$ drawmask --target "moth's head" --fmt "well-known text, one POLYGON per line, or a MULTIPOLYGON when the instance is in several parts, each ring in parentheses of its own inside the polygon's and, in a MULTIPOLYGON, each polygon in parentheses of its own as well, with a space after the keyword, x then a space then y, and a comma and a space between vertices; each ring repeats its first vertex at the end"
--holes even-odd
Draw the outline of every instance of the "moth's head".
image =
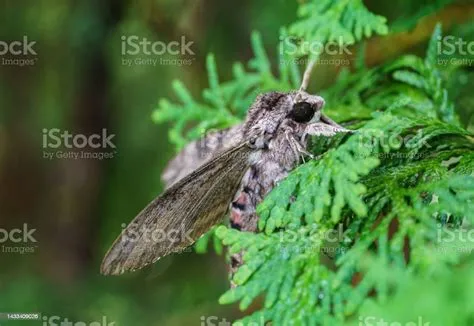
POLYGON ((321 111, 325 103, 324 99, 322 97, 315 95, 311 95, 303 91, 299 91, 294 93, 290 94, 291 100, 290 106, 288 106, 288 112, 286 116, 287 119, 290 119, 297 123, 303 124, 312 121, 318 121, 321 116, 321 111))
POLYGON ((295 135, 312 134, 332 135, 337 132, 345 132, 349 130, 343 128, 327 117, 321 112, 325 102, 323 98, 319 96, 309 94, 304 91, 296 91, 288 93, 274 92, 265 93, 258 96, 249 111, 244 126, 244 132, 246 136, 251 137, 262 135, 271 135, 283 128, 288 130, 289 127, 295 135))
POLYGON ((289 93, 273 92, 265 93, 258 96, 249 111, 247 118, 246 125, 248 129, 265 129, 265 131, 270 132, 286 120, 290 121, 297 124, 306 124, 317 119, 321 116, 321 110, 325 103, 323 98, 319 96, 309 94, 303 91, 298 91, 289 93))

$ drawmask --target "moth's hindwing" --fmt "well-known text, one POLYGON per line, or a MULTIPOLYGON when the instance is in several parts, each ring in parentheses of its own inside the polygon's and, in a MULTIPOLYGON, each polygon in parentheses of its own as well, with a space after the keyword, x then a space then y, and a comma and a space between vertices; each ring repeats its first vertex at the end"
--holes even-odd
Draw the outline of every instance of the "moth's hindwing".
POLYGON ((154 200, 142 211, 135 218, 115 241, 102 262, 101 269, 102 274, 120 274, 124 272, 141 268, 170 253, 183 250, 222 219, 226 212, 233 197, 248 166, 248 159, 252 150, 245 142, 240 145, 231 148, 207 162, 172 186, 154 200))

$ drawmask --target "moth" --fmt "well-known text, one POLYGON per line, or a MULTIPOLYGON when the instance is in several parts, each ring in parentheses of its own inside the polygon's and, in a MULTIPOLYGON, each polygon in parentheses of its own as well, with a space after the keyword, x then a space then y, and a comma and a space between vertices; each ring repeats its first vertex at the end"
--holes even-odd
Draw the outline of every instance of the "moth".
MULTIPOLYGON (((101 266, 101 273, 115 275, 142 268, 171 253, 184 250, 213 226, 222 221, 228 211, 231 227, 243 231, 256 232, 258 218, 255 208, 275 186, 292 171, 304 156, 312 156, 306 150, 308 136, 317 135, 329 137, 341 132, 350 132, 321 112, 325 102, 321 96, 307 94, 306 90, 312 65, 310 64, 305 72, 302 84, 299 90, 290 92, 270 92, 259 95, 251 106, 244 122, 228 129, 208 134, 201 139, 190 143, 170 162, 162 177, 166 187, 165 192, 148 204, 122 232, 106 254, 101 266)), ((231 269, 242 265, 241 254, 231 256, 231 269)))

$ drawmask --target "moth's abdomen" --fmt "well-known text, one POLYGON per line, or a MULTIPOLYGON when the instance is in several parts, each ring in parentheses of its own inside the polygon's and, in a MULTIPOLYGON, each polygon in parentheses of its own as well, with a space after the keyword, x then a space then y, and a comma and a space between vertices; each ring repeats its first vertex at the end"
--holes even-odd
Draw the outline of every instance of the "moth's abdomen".
MULTIPOLYGON (((296 165, 299 159, 299 153, 295 152, 289 142, 285 135, 281 134, 273 139, 268 149, 261 149, 251 156, 250 167, 243 177, 239 188, 230 206, 230 226, 235 229, 250 232, 258 232, 257 226, 259 218, 256 213, 256 207, 265 197, 282 179, 286 178, 288 174, 296 165)), ((231 277, 242 264, 243 252, 231 255, 231 260, 230 273, 231 277)), ((305 144, 301 144, 303 149, 305 144)), ((236 285, 231 283, 233 287, 236 285)))
POLYGON ((238 229, 244 231, 256 232, 258 217, 256 214, 256 207, 275 186, 281 180, 285 178, 296 163, 296 159, 290 165, 286 164, 281 164, 281 161, 275 160, 275 156, 272 151, 262 150, 257 161, 251 165, 249 169, 245 174, 241 182, 239 189, 234 198, 230 206, 230 223, 232 228, 238 229))
POLYGON ((255 211, 255 205, 256 199, 253 190, 248 187, 243 186, 243 189, 241 185, 241 189, 236 195, 236 196, 231 204, 230 211, 230 226, 235 229, 243 231, 248 231, 255 232, 256 228, 255 229, 257 217, 255 211))

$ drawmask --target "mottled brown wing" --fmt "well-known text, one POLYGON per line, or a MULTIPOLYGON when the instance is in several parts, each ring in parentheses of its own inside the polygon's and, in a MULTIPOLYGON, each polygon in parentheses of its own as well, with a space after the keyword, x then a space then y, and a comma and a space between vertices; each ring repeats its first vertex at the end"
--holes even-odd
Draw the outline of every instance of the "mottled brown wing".
POLYGON ((242 133, 242 124, 226 129, 208 133, 200 139, 191 142, 184 147, 168 164, 163 172, 162 177, 166 189, 183 178, 190 173, 195 170, 205 162, 213 157, 217 156, 222 152, 230 148, 237 146, 243 142, 242 133))
POLYGON ((251 150, 245 142, 240 145, 229 149, 206 163, 179 181, 154 200, 142 211, 135 218, 115 241, 102 262, 101 269, 102 274, 119 274, 141 268, 156 261, 160 258, 173 252, 182 251, 223 218, 244 174, 248 167, 248 160, 251 150))

